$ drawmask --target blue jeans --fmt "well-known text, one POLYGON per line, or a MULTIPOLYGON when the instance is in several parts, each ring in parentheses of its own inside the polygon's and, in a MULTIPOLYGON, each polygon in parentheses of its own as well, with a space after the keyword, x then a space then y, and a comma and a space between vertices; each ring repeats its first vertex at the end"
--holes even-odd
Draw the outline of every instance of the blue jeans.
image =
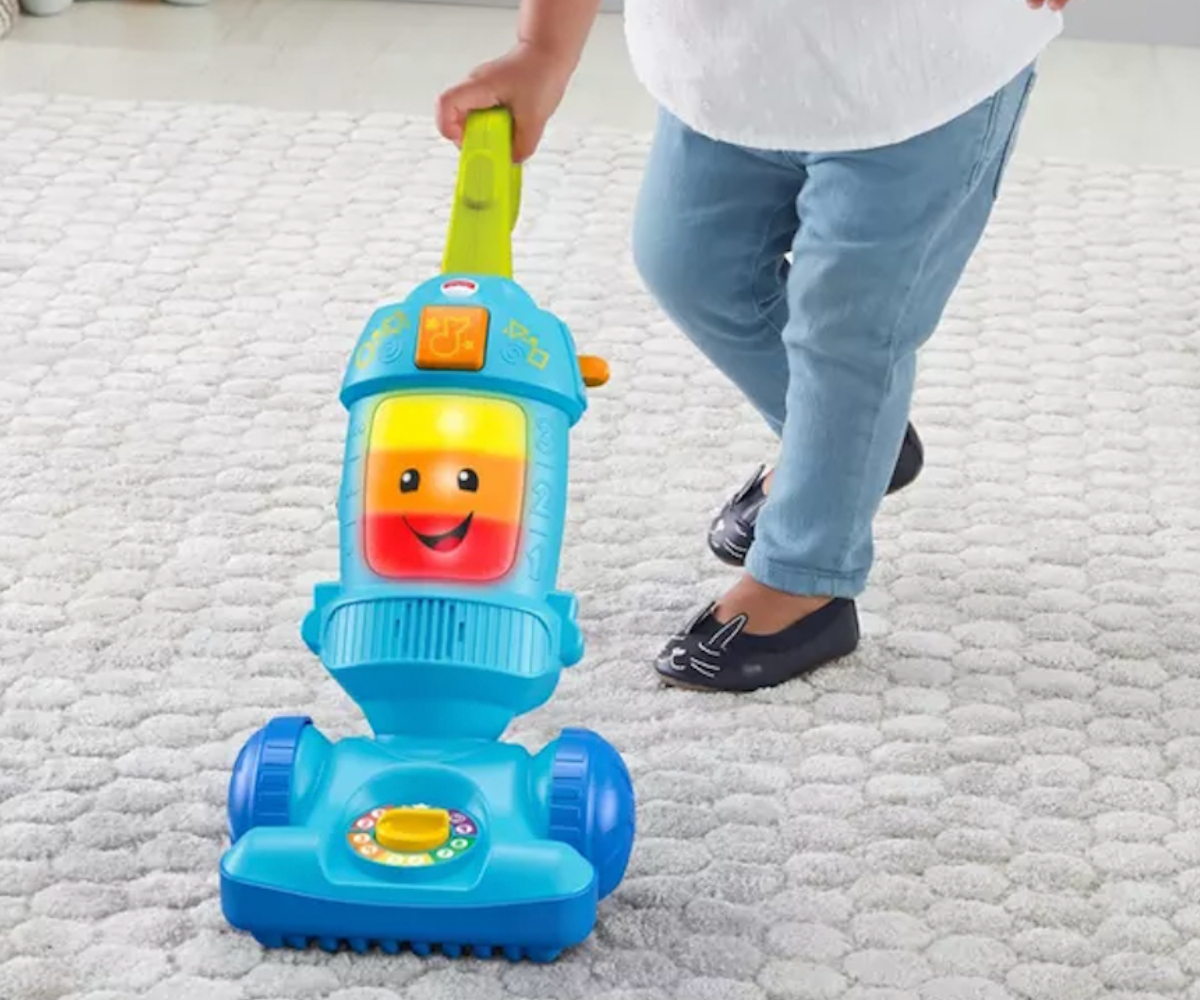
POLYGON ((705 138, 663 112, 649 159, 635 224, 634 255, 641 276, 668 316, 748 398, 781 440, 768 503, 761 509, 745 568, 757 581, 778 590, 806 596, 855 597, 864 590, 874 554, 871 523, 887 489, 908 420, 919 348, 932 336, 988 221, 1034 78, 1032 66, 990 98, 942 127, 890 147, 834 154, 754 150, 705 138))

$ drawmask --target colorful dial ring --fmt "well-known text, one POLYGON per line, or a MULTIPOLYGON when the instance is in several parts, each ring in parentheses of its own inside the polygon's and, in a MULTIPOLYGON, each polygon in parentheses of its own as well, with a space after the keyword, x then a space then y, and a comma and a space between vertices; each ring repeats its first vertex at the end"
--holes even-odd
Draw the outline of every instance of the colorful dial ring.
POLYGON ((379 820, 394 807, 382 806, 371 810, 356 818, 347 832, 347 840, 350 847, 358 856, 370 862, 388 867, 419 868, 444 865, 455 861, 472 850, 479 837, 479 824, 472 816, 460 810, 447 810, 450 823, 450 837, 445 843, 425 851, 411 852, 397 852, 383 847, 376 838, 376 827, 379 820))

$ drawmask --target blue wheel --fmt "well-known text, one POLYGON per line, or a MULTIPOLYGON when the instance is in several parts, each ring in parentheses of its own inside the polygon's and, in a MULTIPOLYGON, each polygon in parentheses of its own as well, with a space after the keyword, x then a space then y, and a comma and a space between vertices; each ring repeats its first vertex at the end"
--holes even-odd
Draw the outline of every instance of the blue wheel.
POLYGON ((608 896, 623 879, 633 847, 636 824, 635 798, 629 773, 619 753, 596 733, 581 729, 568 729, 563 732, 555 745, 551 774, 549 810, 550 818, 549 837, 573 846, 596 869, 600 899, 608 896))
POLYGON ((250 829, 261 826, 287 826, 290 821, 290 806, 294 771, 301 735, 313 721, 306 717, 280 717, 274 719, 252 736, 243 747, 234 766, 229 788, 228 807, 231 837, 235 843, 250 829))

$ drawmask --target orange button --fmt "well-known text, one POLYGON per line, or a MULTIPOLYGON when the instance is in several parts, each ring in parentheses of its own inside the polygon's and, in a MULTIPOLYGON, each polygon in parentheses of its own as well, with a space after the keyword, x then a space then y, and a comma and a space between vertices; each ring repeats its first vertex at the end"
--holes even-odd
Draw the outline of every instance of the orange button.
POLYGON ((488 328, 488 310, 477 306, 427 306, 421 311, 415 362, 418 368, 436 370, 454 370, 477 371, 483 368, 488 328))
POLYGON ((586 387, 597 387, 605 385, 609 378, 609 366, 605 359, 597 356, 580 355, 578 359, 583 380, 586 387))

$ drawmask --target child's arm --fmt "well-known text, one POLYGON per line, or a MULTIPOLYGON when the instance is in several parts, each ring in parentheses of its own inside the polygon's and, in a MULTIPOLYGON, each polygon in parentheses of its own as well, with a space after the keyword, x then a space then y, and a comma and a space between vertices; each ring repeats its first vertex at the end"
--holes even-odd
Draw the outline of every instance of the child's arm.
POLYGON ((600 0, 521 0, 517 45, 501 58, 478 67, 464 81, 442 94, 437 104, 437 123, 444 137, 459 143, 468 112, 502 105, 510 108, 515 123, 514 158, 520 163, 535 151, 548 121, 558 107, 581 55, 600 6, 600 0))

